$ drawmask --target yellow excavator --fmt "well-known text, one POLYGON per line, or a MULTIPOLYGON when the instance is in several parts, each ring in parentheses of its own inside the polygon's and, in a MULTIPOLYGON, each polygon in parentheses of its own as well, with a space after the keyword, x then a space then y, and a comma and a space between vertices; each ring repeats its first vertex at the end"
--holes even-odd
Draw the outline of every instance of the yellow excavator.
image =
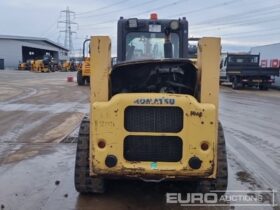
POLYGON ((227 161, 225 141, 223 129, 218 117, 219 101, 219 86, 220 38, 210 37, 204 37, 198 40, 197 57, 195 63, 190 59, 188 47, 188 23, 186 18, 172 19, 158 19, 154 13, 150 19, 142 19, 132 18, 128 19, 120 18, 118 22, 117 53, 117 64, 111 67, 111 39, 106 36, 93 36, 90 40, 91 53, 89 58, 91 83, 90 102, 90 114, 81 122, 77 145, 75 169, 75 186, 77 191, 81 193, 104 193, 109 179, 133 179, 158 182, 166 180, 181 180, 184 185, 194 184, 197 191, 205 193, 215 190, 219 195, 224 193, 227 188, 227 161))

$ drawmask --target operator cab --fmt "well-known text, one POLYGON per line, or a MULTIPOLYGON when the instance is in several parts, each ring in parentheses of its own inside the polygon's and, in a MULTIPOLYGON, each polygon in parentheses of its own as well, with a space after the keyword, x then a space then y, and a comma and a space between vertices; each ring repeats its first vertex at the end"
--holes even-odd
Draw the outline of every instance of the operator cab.
POLYGON ((135 18, 125 19, 121 17, 118 22, 118 29, 117 56, 118 62, 138 60, 142 60, 159 59, 169 58, 173 59, 186 58, 188 51, 188 23, 185 17, 181 19, 174 20, 158 19, 157 14, 153 13, 149 19, 139 19, 135 18))
POLYGON ((157 19, 157 14, 152 14, 150 19, 139 19, 135 18, 127 19, 121 18, 118 22, 117 64, 113 66, 110 76, 112 92, 112 96, 119 93, 171 93, 195 95, 197 76, 196 68, 188 58, 188 21, 184 18, 175 20, 157 19))

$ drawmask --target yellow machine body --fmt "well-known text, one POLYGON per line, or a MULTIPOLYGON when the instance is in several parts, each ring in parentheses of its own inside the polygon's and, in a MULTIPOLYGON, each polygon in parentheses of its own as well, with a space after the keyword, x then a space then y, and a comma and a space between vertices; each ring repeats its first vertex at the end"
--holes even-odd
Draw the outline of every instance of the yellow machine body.
POLYGON ((190 95, 163 93, 122 93, 110 97, 109 88, 109 77, 111 70, 111 42, 108 36, 96 36, 91 38, 91 46, 92 52, 90 56, 91 79, 92 77, 91 88, 90 141, 90 154, 89 158, 90 172, 90 176, 114 176, 135 177, 139 178, 152 177, 156 179, 166 178, 171 179, 186 179, 195 177, 211 179, 216 178, 217 168, 217 142, 218 120, 219 72, 220 48, 220 38, 201 38, 198 43, 198 57, 195 63, 197 68, 198 82, 198 94, 197 99, 190 95), (128 161, 124 157, 124 141, 126 137, 131 135, 166 136, 178 136, 182 141, 183 148, 181 161, 175 162, 128 161), (159 107, 177 107, 181 109, 183 113, 183 128, 177 133, 130 132, 126 130, 124 125, 125 113, 126 107, 135 106, 139 108, 146 106, 159 107), (202 166, 198 169, 193 169, 188 166, 188 162, 191 157, 199 157, 202 161, 202 166), (112 154, 117 157, 118 161, 116 166, 111 168, 106 166, 105 161, 106 156, 112 154), (206 151, 201 148, 202 143, 207 143, 209 148, 206 151), (101 141, 105 142, 105 147, 101 148, 97 145, 101 141))
POLYGON ((18 68, 18 70, 26 70, 27 66, 26 63, 19 63, 18 68))
POLYGON ((72 71, 76 71, 79 66, 72 61, 68 60, 66 60, 61 64, 63 65, 59 64, 58 68, 63 71, 68 71, 66 72, 72 71))
POLYGON ((92 174, 111 174, 133 176, 142 175, 160 175, 166 177, 178 177, 197 176, 206 177, 213 174, 214 170, 214 153, 216 145, 216 138, 215 134, 216 124, 216 113, 215 106, 211 104, 198 103, 192 96, 184 95, 164 94, 156 93, 147 95, 146 93, 140 93, 136 94, 118 94, 112 98, 109 102, 97 102, 92 105, 91 124, 92 139, 91 149, 93 154, 92 161, 92 174), (182 159, 178 162, 158 162, 158 163, 146 161, 144 162, 126 161, 123 156, 123 151, 124 139, 130 135, 140 136, 144 135, 161 136, 178 136, 183 142, 183 149, 182 159), (164 107, 169 106, 181 108, 184 116, 184 125, 182 130, 177 133, 171 133, 129 132, 124 127, 124 121, 125 109, 130 106, 149 106, 164 107), (187 163, 192 156, 198 156, 203 162, 202 167, 198 170, 191 169, 187 163), (108 154, 114 154, 118 159, 118 163, 116 167, 108 168, 105 164, 104 160, 108 154), (206 151, 201 150, 201 144, 206 142, 210 148, 206 151), (98 141, 104 141, 106 144, 105 148, 98 148, 98 141), (152 101, 153 104, 149 104, 141 105, 141 102, 152 101))
POLYGON ((90 76, 90 70, 91 72, 90 65, 90 57, 86 57, 82 63, 82 69, 81 67, 82 72, 82 76, 90 76))
POLYGON ((36 72, 48 72, 50 71, 48 67, 49 66, 44 65, 43 60, 39 59, 40 60, 36 60, 32 63, 31 67, 31 71, 36 72))
POLYGON ((71 63, 71 62, 67 60, 63 62, 62 66, 62 70, 65 71, 70 71, 71 63))
POLYGON ((90 57, 84 57, 83 61, 77 65, 77 81, 78 85, 85 85, 86 83, 89 84, 90 82, 91 71, 90 62, 90 57))
POLYGON ((82 71, 82 62, 78 62, 80 63, 77 63, 77 71, 82 71))

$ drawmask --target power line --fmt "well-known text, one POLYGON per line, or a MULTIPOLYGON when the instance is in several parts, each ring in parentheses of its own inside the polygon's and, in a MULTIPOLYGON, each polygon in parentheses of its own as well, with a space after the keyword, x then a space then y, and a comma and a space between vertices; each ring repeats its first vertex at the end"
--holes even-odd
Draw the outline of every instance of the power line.
POLYGON ((55 28, 53 27, 57 25, 57 21, 56 21, 50 25, 47 29, 42 32, 40 36, 46 36, 46 34, 47 34, 54 30, 56 27, 55 28))
POLYGON ((164 9, 168 7, 174 6, 180 3, 184 3, 183 2, 182 0, 180 0, 167 4, 151 9, 147 10, 146 11, 135 14, 135 16, 139 16, 153 11, 158 11, 164 9))
MULTIPOLYGON (((252 34, 248 34, 246 33, 244 34, 240 34, 240 36, 230 36, 230 34, 226 35, 222 35, 222 37, 236 38, 241 39, 248 38, 252 39, 253 35, 252 34)), ((277 35, 279 36, 279 31, 277 32, 273 32, 265 33, 267 32, 263 33, 258 33, 256 36, 255 34, 255 38, 257 36, 264 36, 269 37, 277 35)))
MULTIPOLYGON (((177 0, 177 1, 170 3, 162 5, 161 6, 152 8, 143 12, 141 12, 133 15, 138 16, 143 14, 147 14, 145 13, 152 11, 156 11, 164 9, 171 6, 177 5, 178 3, 182 3, 182 0, 177 0)), ((82 25, 83 27, 87 26, 91 26, 95 25, 94 26, 102 24, 109 23, 117 21, 117 19, 112 19, 108 20, 95 23, 88 24, 82 25)), ((154 3, 156 1, 152 0, 154 1, 138 4, 141 5, 150 3, 154 3)), ((127 9, 136 7, 136 5, 126 8, 123 9, 127 9)), ((88 27, 90 28, 92 27, 88 27)))
POLYGON ((270 31, 260 30, 261 29, 257 30, 243 31, 240 32, 232 33, 225 33, 221 34, 217 33, 216 32, 215 37, 216 35, 222 37, 250 37, 262 35, 267 35, 274 34, 272 35, 276 34, 280 35, 280 29, 268 30, 270 31))
POLYGON ((233 22, 220 24, 216 26, 212 27, 211 26, 207 27, 200 27, 199 29, 195 29, 195 26, 194 28, 196 32, 201 31, 205 32, 206 31, 211 31, 219 29, 220 30, 222 26, 222 30, 226 29, 230 27, 239 26, 245 26, 250 25, 250 26, 258 24, 256 25, 258 25, 261 23, 270 22, 279 21, 279 15, 275 16, 273 16, 271 17, 265 18, 262 16, 256 18, 244 20, 235 21, 233 22))
MULTIPOLYGON (((222 26, 224 27, 221 29, 225 34, 220 35, 226 37, 253 37, 254 33, 261 34, 269 36, 273 36, 278 34, 274 31, 263 32, 258 30, 252 31, 247 31, 236 33, 226 33, 223 30, 234 26, 253 25, 261 23, 272 22, 279 20, 279 16, 276 16, 265 18, 266 17, 276 13, 278 8, 280 4, 274 4, 276 5, 264 7, 244 12, 237 13, 220 17, 213 18, 198 22, 193 28, 197 31, 203 30, 204 32, 212 30, 213 31, 222 26), (203 25, 203 24, 212 23, 219 24, 213 27, 203 25)), ((230 1, 209 6, 188 11, 182 13, 178 13, 168 17, 171 17, 191 14, 200 12, 205 10, 214 9, 218 7, 224 7, 236 3, 238 0, 234 1, 230 1)), ((159 6, 139 13, 133 14, 135 16, 141 15, 154 10, 159 10, 176 5, 179 3, 186 2, 181 0, 159 6)), ((83 25, 84 29, 90 28, 99 29, 104 28, 103 27, 94 27, 101 24, 112 23, 113 21, 117 21, 117 19, 113 19, 101 21, 99 18, 99 22, 83 25)), ((113 10, 105 13, 93 15, 86 14, 90 17, 97 17, 101 16, 105 17, 110 15, 115 12, 119 12, 119 10, 113 10)), ((125 10, 146 4, 153 3, 154 2, 148 2, 126 7, 121 10, 125 10)), ((106 28, 108 28, 112 26, 103 26, 106 28)))
MULTIPOLYGON (((264 36, 269 37, 277 35, 279 36, 280 34, 280 29, 276 28, 278 29, 270 30, 258 30, 246 31, 242 31, 234 33, 223 33, 225 34, 214 33, 214 36, 219 36, 223 38, 240 38, 238 39, 251 38, 255 37, 264 36)), ((278 18, 273 20, 268 20, 272 22, 277 21, 280 19, 278 18)), ((259 21, 256 21, 256 23, 259 23, 259 21)), ((217 31, 215 30, 211 29, 213 30, 211 31, 217 31)), ((213 33, 212 34, 213 36, 213 33)))
MULTIPOLYGON (((111 16, 112 14, 113 13, 120 12, 120 9, 114 9, 116 10, 109 11, 103 12, 105 13, 98 14, 94 14, 82 17, 79 18, 85 18, 96 17, 94 18, 102 16, 103 18, 107 16, 111 16)), ((127 7, 123 7, 122 10, 127 10, 133 8, 138 8, 145 5, 153 3, 156 1, 159 1, 157 0, 148 0, 147 2, 143 2, 133 5, 127 7)))
MULTIPOLYGON (((190 31, 192 31, 195 33, 205 33, 205 31, 212 31, 217 32, 217 30, 224 31, 224 32, 230 28, 231 30, 235 28, 239 29, 241 32, 226 33, 222 34, 216 33, 218 36, 227 37, 251 37, 255 34, 258 35, 264 31, 264 29, 260 30, 250 31, 244 31, 241 27, 246 26, 246 29, 248 28, 247 26, 256 26, 264 25, 260 23, 265 23, 269 22, 271 23, 279 20, 279 15, 271 16, 276 13, 279 14, 280 4, 276 4, 265 7, 251 10, 246 12, 238 13, 233 14, 235 15, 229 15, 216 18, 205 21, 200 22, 201 25, 195 25, 192 27, 190 27, 190 31), (205 25, 208 23, 215 23, 215 26, 211 26, 205 25)), ((275 32, 274 28, 269 29, 266 27, 265 31, 271 32, 275 32)), ((277 35, 277 33, 276 33, 272 35, 277 35)))
POLYGON ((265 32, 266 34, 266 32, 273 33, 280 32, 280 30, 278 27, 277 29, 266 31, 262 30, 264 29, 260 30, 259 28, 259 30, 245 31, 240 32, 232 33, 219 34, 219 36, 228 37, 226 36, 232 37, 236 37, 234 36, 239 37, 244 35, 248 35, 250 36, 254 35, 258 35, 265 32))
MULTIPOLYGON (((111 26, 107 25, 109 26, 97 27, 99 26, 95 27, 90 27, 90 30, 91 29, 98 30, 111 29, 115 26, 109 25, 111 26)), ((85 26, 84 27, 83 25, 79 27, 79 30, 84 30, 89 29, 89 27, 85 26)))
POLYGON ((260 8, 251 10, 244 12, 244 11, 239 13, 235 13, 231 15, 228 15, 215 18, 209 19, 207 21, 203 21, 195 23, 195 21, 193 24, 201 25, 202 24, 213 23, 221 22, 229 20, 236 20, 236 18, 244 17, 249 16, 256 14, 265 13, 272 11, 270 10, 278 9, 280 5, 280 4, 276 4, 276 5, 260 8))
MULTIPOLYGON (((213 5, 199 9, 189 11, 189 12, 180 13, 176 14, 177 18, 178 17, 182 15, 199 12, 205 10, 216 8, 222 6, 226 6, 237 2, 239 0, 234 0, 230 1, 213 5)), ((137 13, 133 15, 136 16, 137 16, 145 14, 152 11, 158 11, 169 7, 174 6, 181 3, 185 3, 187 1, 178 0, 180 1, 177 1, 156 7, 150 9, 143 12, 137 13)), ((110 23, 113 21, 118 21, 115 19, 111 19, 109 20, 108 20, 100 22, 90 24, 82 25, 84 27, 95 25, 105 24, 106 23, 110 23)), ((126 8, 123 9, 126 9, 133 8, 139 5, 134 5, 134 6, 126 8)), ((148 2, 144 4, 151 3, 149 2, 148 2)), ((142 5, 143 5, 143 3, 139 4, 142 5)), ((175 15, 172 15, 173 18, 175 15)), ((120 10, 115 10, 118 11, 120 10)), ((111 16, 111 11, 110 14, 111 16)), ((113 12, 115 12, 114 10, 113 12)), ((171 17, 170 15, 169 17, 171 17)), ((90 26, 89 28, 91 28, 90 26)))
POLYGON ((237 0, 231 0, 231 1, 215 4, 207 7, 199 8, 201 9, 196 9, 189 11, 187 11, 182 13, 178 13, 168 16, 167 17, 167 18, 171 18, 175 16, 178 17, 185 15, 190 15, 188 14, 200 12, 205 10, 214 9, 218 7, 228 6, 229 5, 237 2, 237 0))
POLYGON ((121 4, 130 0, 122 0, 117 2, 113 4, 112 4, 102 7, 92 10, 84 12, 78 13, 77 12, 77 16, 81 16, 85 15, 89 13, 92 13, 102 10, 112 7, 114 7, 116 5, 121 4))
MULTIPOLYGON (((273 5, 275 6, 265 8, 261 10, 251 10, 244 14, 244 12, 233 15, 225 16, 217 18, 212 19, 207 21, 203 21, 198 23, 193 23, 193 28, 200 28, 197 30, 205 30, 205 26, 205 24, 211 23, 215 23, 215 26, 223 26, 231 24, 238 24, 243 22, 247 23, 248 20, 254 20, 260 18, 261 18, 262 21, 266 15, 270 15, 274 13, 279 13, 279 9, 278 11, 272 11, 280 8, 280 4, 278 5, 273 5), (266 14, 261 14, 264 13, 266 14)), ((210 26, 208 27, 206 27, 207 28, 215 28, 210 26)))

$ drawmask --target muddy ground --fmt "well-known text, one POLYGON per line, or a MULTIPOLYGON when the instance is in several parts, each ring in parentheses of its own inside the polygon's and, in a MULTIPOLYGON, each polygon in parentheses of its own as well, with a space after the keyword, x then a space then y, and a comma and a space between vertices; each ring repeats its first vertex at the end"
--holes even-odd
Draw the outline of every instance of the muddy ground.
MULTIPOLYGON (((105 195, 79 195, 75 190, 73 182, 74 173, 75 143, 67 143, 76 138, 69 138, 67 141, 60 142, 69 134, 73 137, 77 134, 77 128, 84 114, 89 112, 89 87, 79 87, 74 83, 70 83, 66 81, 67 76, 71 75, 75 76, 75 73, 35 73, 12 71, 0 71, 0 201, 1 209, 11 209, 32 210, 42 209, 46 210, 75 209, 83 210, 92 209, 117 209, 121 210, 130 209, 279 209, 279 207, 249 207, 231 206, 231 202, 225 203, 223 207, 182 207, 177 204, 166 204, 165 196, 166 192, 184 192, 186 188, 184 182, 164 183, 157 184, 132 181, 110 181, 108 191, 105 195)), ((280 190, 280 92, 275 90, 261 91, 252 89, 235 91, 227 87, 222 87, 220 93, 220 119, 224 127, 227 144, 229 171, 229 190, 238 190, 247 191, 256 190, 280 190)), ((271 202, 273 198, 270 193, 264 194, 267 203, 271 202)), ((280 197, 279 192, 274 198, 276 203, 280 204, 280 197)), ((235 192, 228 192, 229 195, 235 192)))

